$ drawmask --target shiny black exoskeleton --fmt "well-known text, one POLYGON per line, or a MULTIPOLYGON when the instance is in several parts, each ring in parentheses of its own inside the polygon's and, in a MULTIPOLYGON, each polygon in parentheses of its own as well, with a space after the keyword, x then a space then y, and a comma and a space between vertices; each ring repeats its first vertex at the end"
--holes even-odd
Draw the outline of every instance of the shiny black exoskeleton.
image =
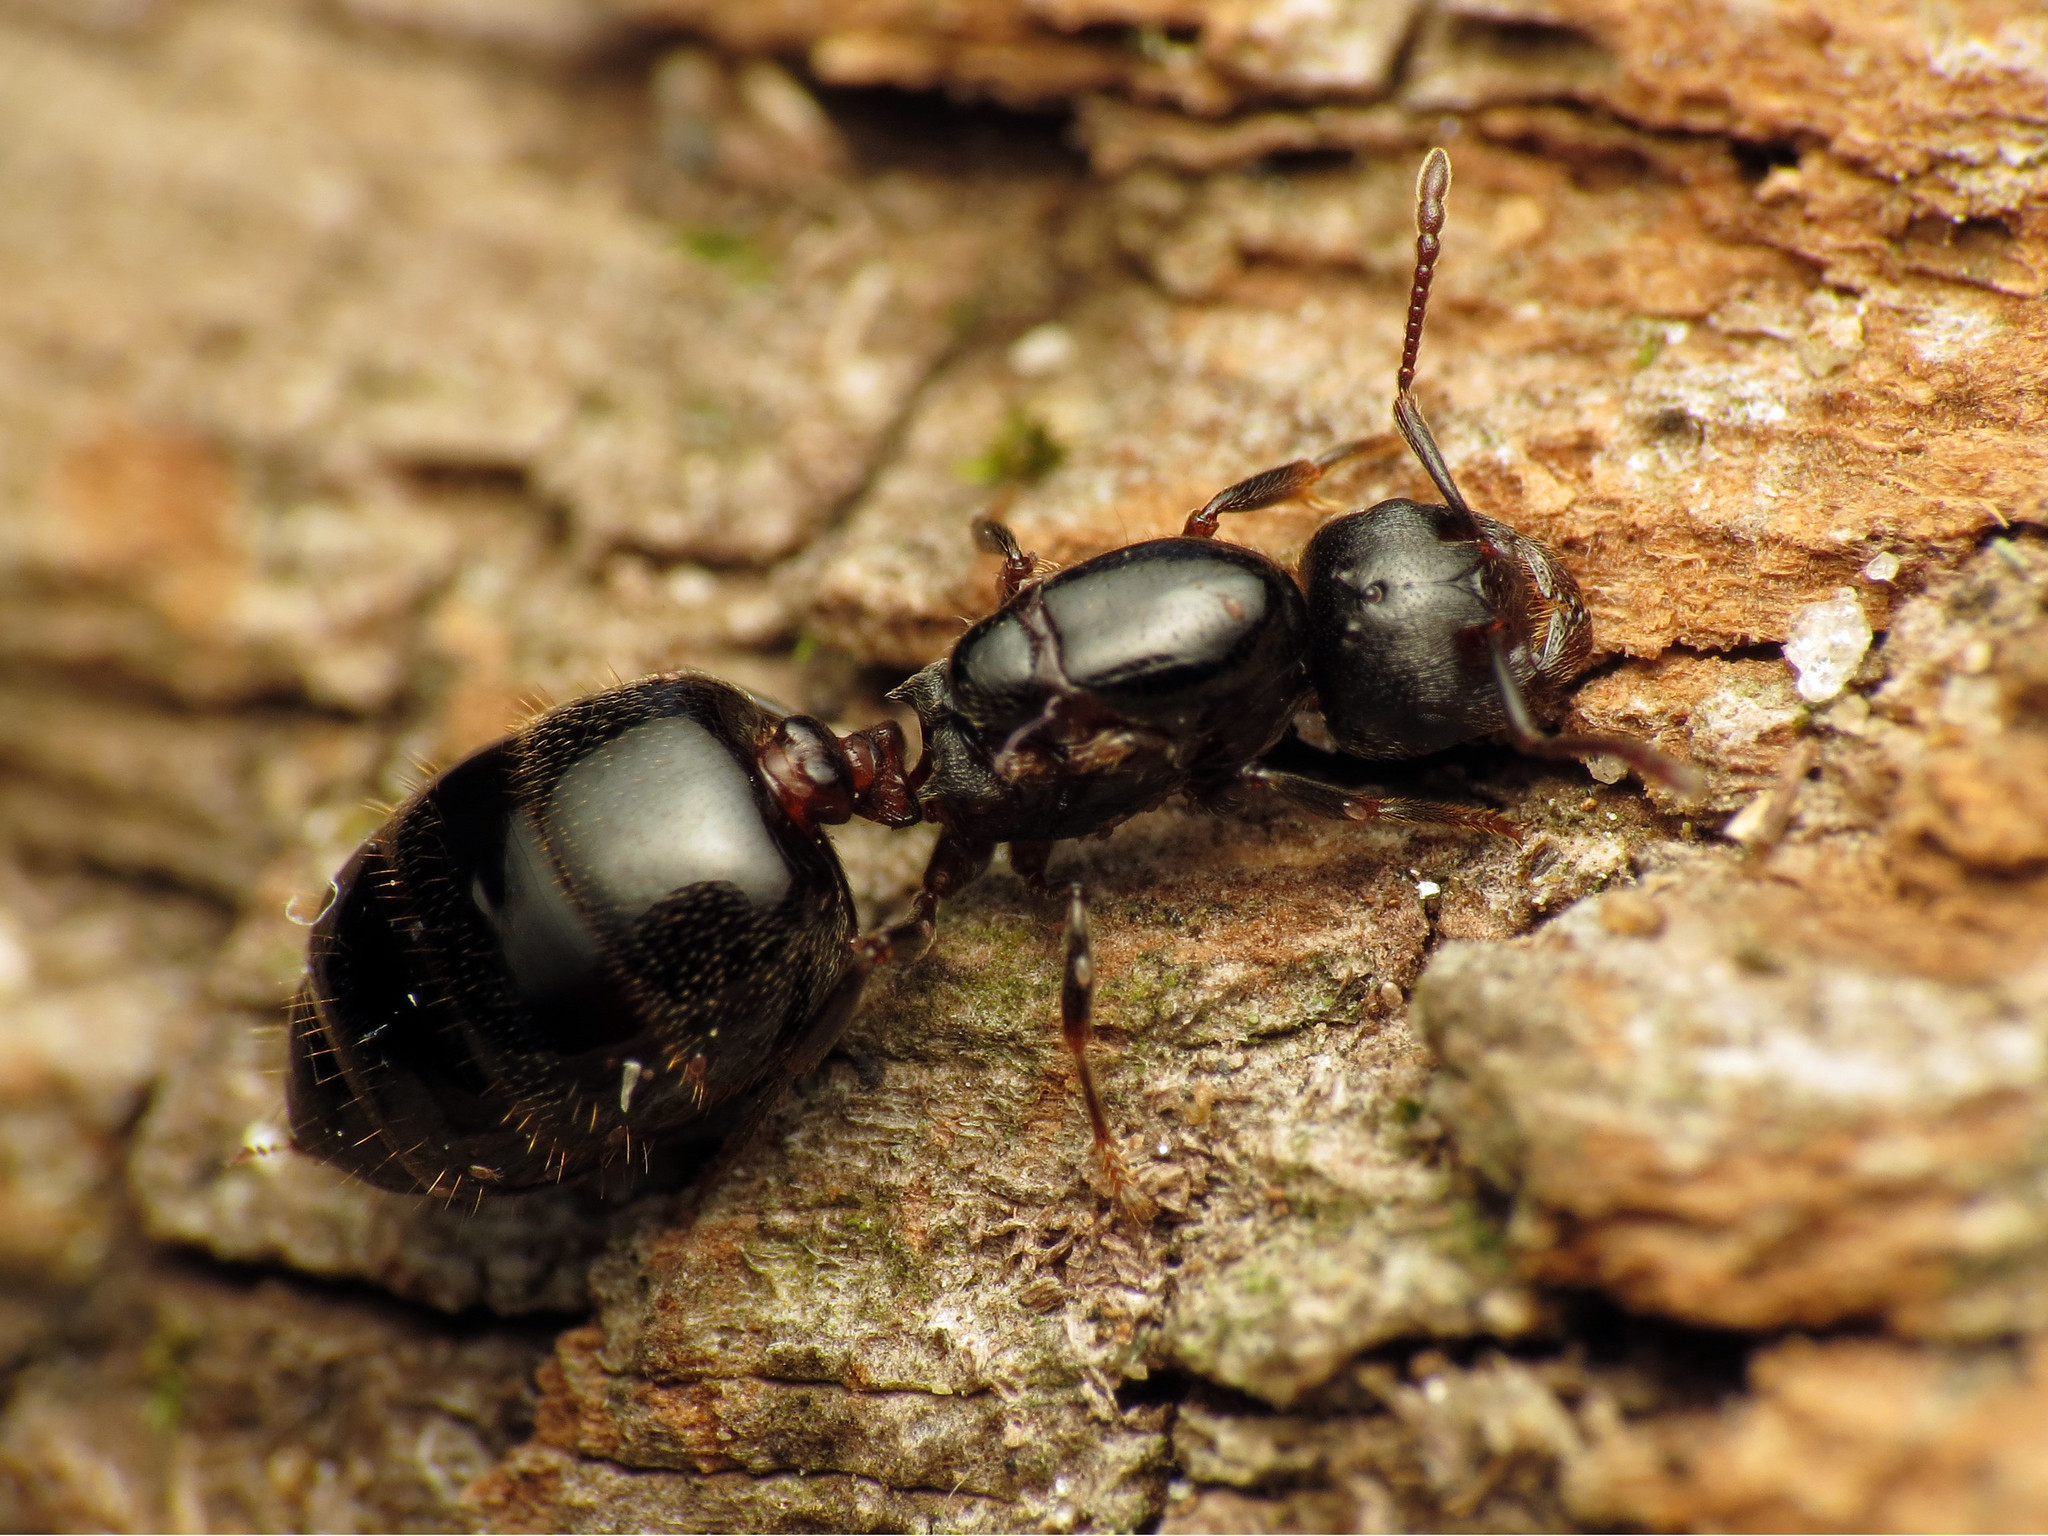
MULTIPOLYGON (((1485 809, 1378 797, 1274 768, 1264 758, 1311 699, 1340 747, 1360 759, 1413 758, 1496 730, 1543 756, 1608 751, 1681 788, 1688 771, 1626 738, 1544 735, 1535 721, 1589 656, 1590 625, 1574 581, 1545 547, 1465 505, 1410 391, 1449 177, 1448 159, 1433 150, 1418 182, 1418 257, 1394 418, 1445 499, 1443 505, 1394 500, 1336 518, 1316 533, 1296 581, 1260 553, 1215 541, 1220 518, 1300 498, 1361 442, 1229 486, 1188 519, 1182 537, 1141 542, 1047 575, 999 524, 984 529, 1005 556, 996 610, 894 694, 917 710, 925 743, 909 774, 893 723, 841 737, 705 677, 654 678, 555 710, 445 774, 407 804, 343 871, 312 939, 307 984, 292 1013, 291 1120, 298 1145, 384 1187, 449 1195, 531 1186, 728 1134, 757 1112, 770 1087, 817 1062, 847 1023, 872 965, 928 944, 940 905, 1008 845, 1013 868, 1037 886, 1056 840, 1100 834, 1177 793, 1220 811, 1263 789, 1322 816, 1435 823, 1513 835, 1512 825, 1485 809), (900 827, 925 816, 942 829, 907 919, 858 936, 844 879, 819 827, 858 815, 900 827)), ((1070 896, 1061 1018, 1098 1149, 1126 1209, 1139 1212, 1088 1065, 1092 980, 1085 897, 1070 896)))
POLYGON ((1372 761, 1416 757, 1511 727, 1509 712, 1491 665, 1491 638, 1498 623, 1507 635, 1506 653, 1515 683, 1549 703, 1558 684, 1582 670, 1590 652, 1590 628, 1574 582, 1543 546, 1490 519, 1399 498, 1325 524, 1310 541, 1299 566, 1315 636, 1311 673, 1329 733, 1345 753, 1372 761), (1506 579, 1488 556, 1489 549, 1506 553, 1506 579))
MULTIPOLYGON (((1438 148, 1425 158, 1417 186, 1417 254, 1393 413, 1397 427, 1445 500, 1434 506, 1399 497, 1337 517, 1317 529, 1298 568, 1310 618, 1310 670, 1319 709, 1332 740, 1346 753, 1369 761, 1411 758, 1503 731, 1524 752, 1546 757, 1610 754, 1686 796, 1699 787, 1692 770, 1627 737, 1545 734, 1536 714, 1554 708, 1591 655, 1591 622, 1575 580, 1546 546, 1468 507, 1411 391, 1451 184, 1448 157, 1438 148)), ((1347 445, 1312 461, 1297 461, 1232 489, 1190 520, 1189 532, 1214 530, 1216 513, 1249 510, 1301 495, 1330 467, 1363 445, 1347 445)))
POLYGON ((1200 797, 1225 785, 1282 736, 1307 688, 1307 610, 1291 579, 1263 555, 1238 547, 1180 537, 1126 546, 1027 586, 961 637, 947 658, 923 670, 892 695, 913 704, 925 732, 920 795, 950 833, 978 843, 1047 842, 1097 833, 1186 789, 1200 797))
MULTIPOLYGON (((1417 253, 1394 409, 1396 425, 1445 498, 1443 506, 1396 499, 1336 519, 1319 529, 1302 556, 1300 575, 1310 603, 1315 642, 1312 664, 1320 706, 1330 734, 1345 752, 1371 760, 1419 756, 1499 730, 1508 730, 1524 748, 1559 755, 1582 747, 1538 738, 1525 695, 1530 690, 1547 706, 1586 663, 1591 649, 1591 624, 1575 581, 1545 546, 1467 507, 1411 391, 1451 184, 1449 159, 1440 148, 1426 156, 1417 184, 1417 253)), ((1633 754, 1653 772, 1666 765, 1654 754, 1633 754)))
POLYGON ((310 940, 306 981, 290 1013, 288 1094, 293 1137, 301 1148, 384 1188, 452 1197, 535 1186, 721 1138, 756 1110, 764 1090, 819 1060, 850 1018, 869 968, 888 951, 887 938, 860 940, 844 875, 821 826, 859 814, 899 826, 914 821, 893 723, 841 740, 808 717, 783 717, 734 687, 705 677, 671 675, 611 690, 552 711, 441 775, 405 804, 342 870, 310 940))
MULTIPOLYGON (((1402 433, 1446 497, 1441 507, 1397 499, 1337 518, 1317 532, 1302 560, 1301 587, 1262 554, 1213 541, 1221 518, 1299 498, 1364 442, 1269 470, 1227 488, 1189 518, 1181 536, 1119 548, 1047 577, 1000 525, 984 525, 1005 556, 997 610, 894 694, 918 711, 925 751, 912 778, 927 816, 944 827, 912 919, 930 925, 939 900, 984 868, 1000 842, 1025 880, 1040 883, 1053 840, 1099 834, 1178 792, 1214 810, 1233 807, 1249 789, 1271 789, 1318 815, 1440 823, 1514 835, 1511 825, 1485 809, 1370 796, 1273 768, 1262 761, 1312 695, 1338 745, 1356 758, 1415 758, 1499 729, 1544 756, 1606 750, 1676 782, 1682 771, 1643 744, 1616 738, 1544 735, 1527 699, 1549 705, 1590 655, 1590 625, 1575 582, 1544 546, 1465 506, 1410 391, 1443 218, 1449 163, 1440 149, 1428 156, 1418 183, 1418 256, 1394 415, 1402 433)), ((1066 1034, 1104 1165, 1121 1189, 1124 1179, 1089 1070, 1086 908, 1077 890, 1069 914, 1066 1034)))
POLYGON ((1251 787, 1274 789, 1315 812, 1357 819, 1384 817, 1509 831, 1499 817, 1471 808, 1367 797, 1272 769, 1261 761, 1312 693, 1338 746, 1355 757, 1378 760, 1417 757, 1503 728, 1528 752, 1616 751, 1655 775, 1678 776, 1677 767, 1640 744, 1617 738, 1543 735, 1528 698, 1550 704, 1590 655, 1590 623, 1573 578, 1543 545, 1467 508, 1410 391, 1444 215, 1449 160, 1439 149, 1428 155, 1418 182, 1417 260, 1394 414, 1401 431, 1445 496, 1444 506, 1396 499, 1333 519, 1314 536, 1302 560, 1300 587, 1263 554, 1215 541, 1220 518, 1300 498, 1363 442, 1263 472, 1227 488, 1189 517, 1182 536, 1121 547, 1048 577, 999 524, 984 529, 1005 555, 997 609, 893 695, 917 709, 926 745, 913 779, 926 815, 945 829, 920 901, 923 917, 1006 842, 1019 872, 1036 881, 1053 840, 1097 834, 1177 793, 1222 809, 1251 787))

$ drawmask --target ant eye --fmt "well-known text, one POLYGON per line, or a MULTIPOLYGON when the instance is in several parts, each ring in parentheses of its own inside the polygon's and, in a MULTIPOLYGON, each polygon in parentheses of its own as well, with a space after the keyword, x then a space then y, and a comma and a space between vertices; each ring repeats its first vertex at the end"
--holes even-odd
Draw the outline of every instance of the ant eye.
POLYGON ((1361 595, 1365 602, 1375 604, 1381 602, 1387 595, 1387 583, 1382 580, 1375 580, 1366 585, 1362 590, 1361 595))

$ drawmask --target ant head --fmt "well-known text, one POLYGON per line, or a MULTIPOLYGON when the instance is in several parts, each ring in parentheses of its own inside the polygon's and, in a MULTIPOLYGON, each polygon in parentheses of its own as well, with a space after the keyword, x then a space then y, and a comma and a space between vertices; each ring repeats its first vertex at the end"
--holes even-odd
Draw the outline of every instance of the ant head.
POLYGON ((1444 498, 1439 506, 1399 498, 1334 520, 1320 527, 1301 557, 1300 579, 1308 599, 1313 640, 1312 673, 1327 724, 1343 750, 1369 759, 1422 755, 1492 729, 1504 718, 1484 639, 1501 627, 1501 552, 1463 499, 1411 391, 1445 214, 1451 167, 1442 149, 1433 149, 1424 161, 1417 184, 1417 252, 1394 408, 1395 423, 1444 498))
POLYGON ((1332 520, 1317 531, 1304 552, 1299 572, 1317 632, 1344 634, 1358 664, 1376 671, 1458 671, 1461 634, 1494 622, 1493 594, 1487 580, 1485 547, 1465 535, 1469 517, 1443 507, 1396 499, 1332 520))

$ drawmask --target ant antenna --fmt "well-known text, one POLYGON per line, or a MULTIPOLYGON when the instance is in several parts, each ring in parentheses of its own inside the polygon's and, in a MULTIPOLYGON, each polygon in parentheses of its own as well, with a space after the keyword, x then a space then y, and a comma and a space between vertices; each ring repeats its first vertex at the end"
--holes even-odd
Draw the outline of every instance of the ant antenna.
MULTIPOLYGON (((1447 153, 1439 147, 1429 150, 1418 176, 1416 199, 1416 257, 1401 364, 1393 413, 1397 426, 1443 496, 1447 508, 1467 525, 1466 534, 1494 558, 1510 558, 1491 538, 1463 498, 1411 391, 1436 261, 1440 255, 1451 169, 1447 153)), ((1487 634, 1493 678, 1506 716, 1508 733, 1519 750, 1534 757, 1565 758, 1598 752, 1620 758, 1647 781, 1659 782, 1687 803, 1699 800, 1705 784, 1698 770, 1630 737, 1585 734, 1548 734, 1539 726, 1510 663, 1504 633, 1497 623, 1487 634)), ((1457 537, 1446 528, 1442 536, 1457 537)))
POLYGON ((1417 257, 1413 277, 1403 355, 1397 381, 1397 396, 1405 396, 1412 386, 1434 267, 1440 253, 1440 237, 1446 218, 1445 199, 1452 179, 1448 154, 1439 146, 1430 150, 1418 175, 1416 220, 1417 234, 1417 257))
POLYGON ((1416 199, 1416 255, 1403 350, 1393 414, 1401 434, 1429 474, 1451 510, 1468 518, 1472 514, 1455 484, 1441 452, 1411 392, 1435 266, 1441 250, 1440 236, 1446 219, 1445 200, 1452 180, 1448 154, 1439 146, 1430 150, 1418 176, 1416 199))

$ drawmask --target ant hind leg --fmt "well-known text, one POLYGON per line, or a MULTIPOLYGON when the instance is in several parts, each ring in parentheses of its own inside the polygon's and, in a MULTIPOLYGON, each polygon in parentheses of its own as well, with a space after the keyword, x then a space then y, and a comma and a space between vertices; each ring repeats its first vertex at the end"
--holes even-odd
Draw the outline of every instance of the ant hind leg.
POLYGON ((1050 855, 1054 845, 1052 841, 1012 841, 1009 845, 1009 858, 1012 869, 1026 888, 1034 893, 1043 893, 1047 888, 1045 876, 1050 855))
POLYGON ((956 893, 986 870, 993 855, 993 845, 963 839, 948 831, 942 832, 927 863, 909 914, 898 922, 879 927, 850 941, 863 977, 876 966, 885 963, 914 960, 922 956, 934 937, 939 901, 956 893))
POLYGON ((1263 471, 1227 487, 1187 519, 1182 536, 1192 538, 1211 538, 1218 532, 1218 520, 1222 514, 1261 510, 1302 497, 1334 466, 1379 445, 1380 438, 1366 438, 1341 444, 1312 459, 1301 459, 1263 471))
POLYGON ((1004 565, 997 579, 998 606, 1005 605, 1040 571, 1042 563, 1036 554, 1022 550, 1012 531, 997 518, 1005 508, 1000 504, 975 520, 974 529, 977 538, 987 550, 1004 555, 1004 565))

